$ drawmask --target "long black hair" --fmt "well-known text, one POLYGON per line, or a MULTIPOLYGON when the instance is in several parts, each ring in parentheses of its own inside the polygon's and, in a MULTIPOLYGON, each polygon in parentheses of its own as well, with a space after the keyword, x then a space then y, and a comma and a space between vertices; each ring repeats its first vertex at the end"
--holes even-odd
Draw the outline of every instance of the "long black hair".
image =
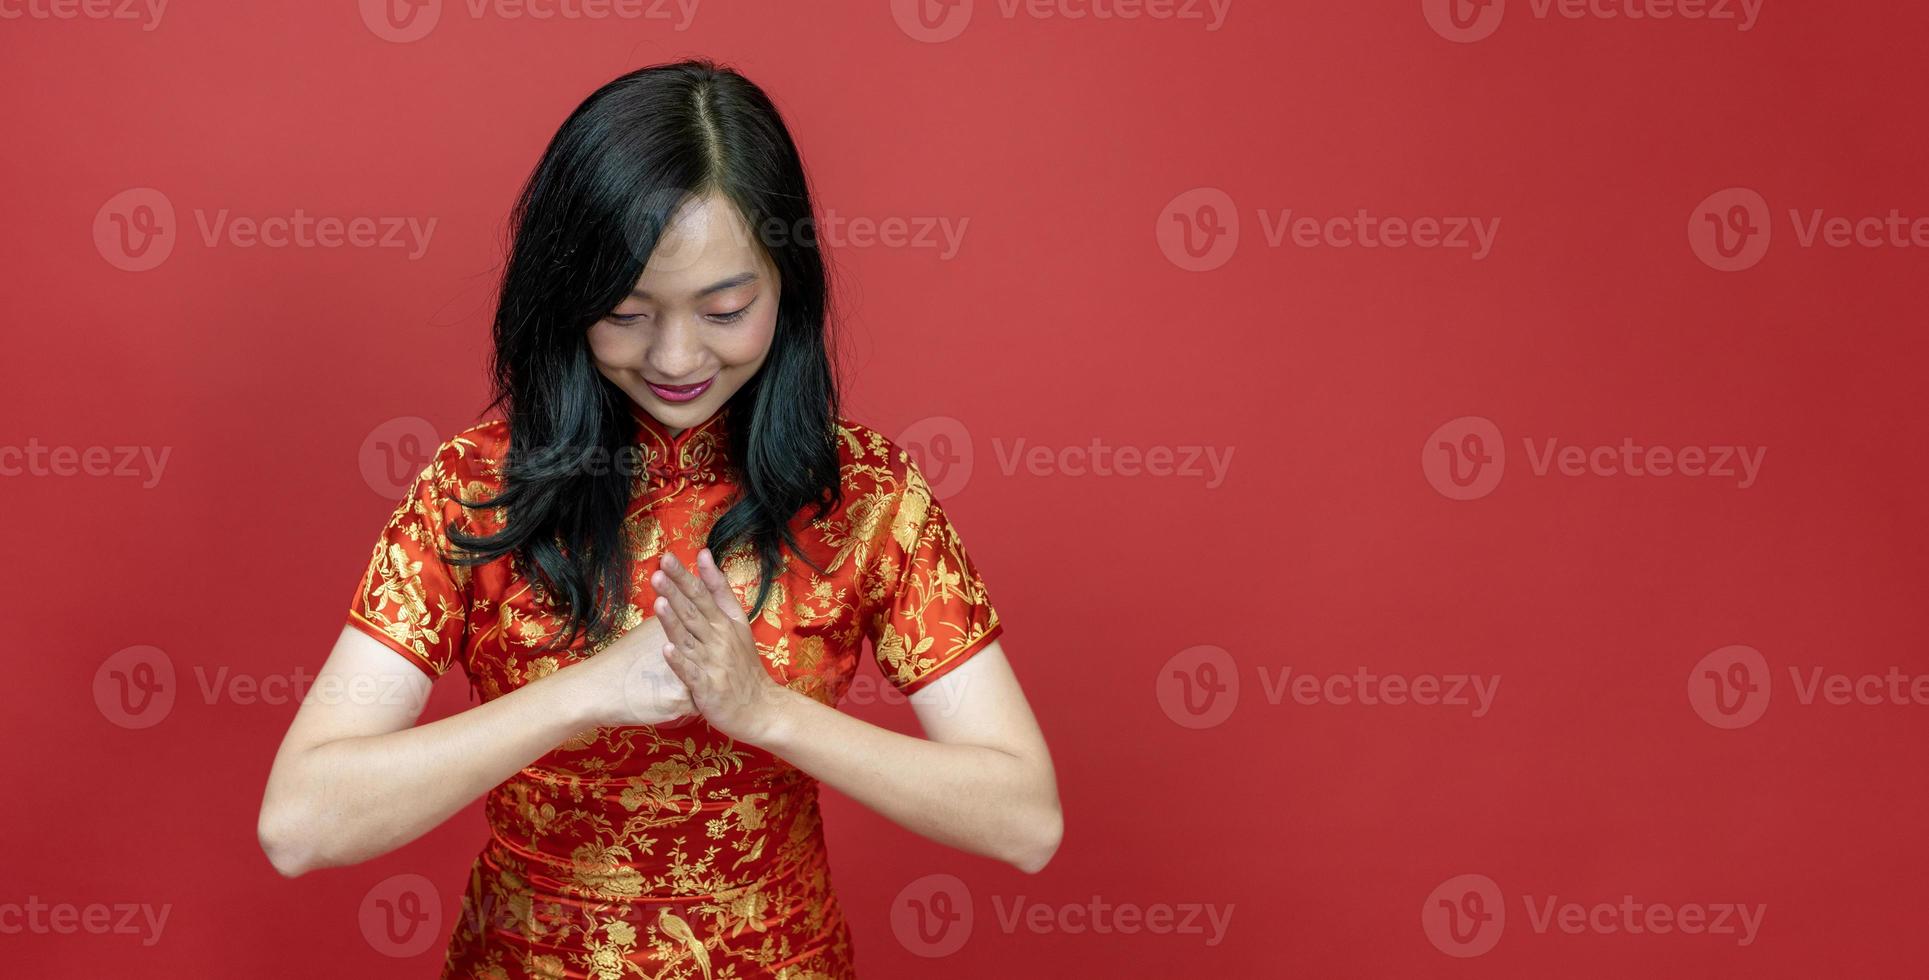
POLYGON ((630 396, 599 373, 588 342, 588 329, 626 298, 680 204, 715 192, 733 203, 780 275, 780 302, 772 345, 761 368, 726 402, 729 463, 742 494, 711 527, 706 544, 718 558, 746 536, 757 557, 761 581, 750 615, 754 620, 784 564, 782 544, 821 571, 799 547, 788 525, 803 508, 815 504, 820 519, 840 502, 836 425, 840 406, 830 339, 828 278, 802 160, 778 110, 761 89, 737 72, 708 60, 688 60, 631 71, 601 86, 570 114, 551 141, 516 201, 494 332, 492 408, 503 407, 511 436, 499 495, 463 506, 503 508, 504 525, 496 534, 478 537, 450 528, 446 537, 467 555, 451 559, 474 566, 508 553, 566 618, 562 632, 545 639, 539 650, 565 645, 584 633, 598 647, 625 628, 634 554, 624 523, 635 487, 634 469, 607 462, 634 450, 639 434, 630 396))

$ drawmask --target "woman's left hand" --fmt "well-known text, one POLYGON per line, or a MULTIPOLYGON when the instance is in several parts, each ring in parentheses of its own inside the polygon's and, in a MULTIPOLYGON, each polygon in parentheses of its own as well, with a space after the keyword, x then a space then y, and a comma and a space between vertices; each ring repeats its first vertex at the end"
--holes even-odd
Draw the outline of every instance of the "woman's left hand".
POLYGON ((752 635, 746 613, 707 548, 699 551, 697 575, 667 551, 650 581, 658 596, 653 605, 669 639, 663 657, 689 690, 692 701, 709 725, 735 741, 757 745, 771 733, 787 689, 770 676, 752 635))

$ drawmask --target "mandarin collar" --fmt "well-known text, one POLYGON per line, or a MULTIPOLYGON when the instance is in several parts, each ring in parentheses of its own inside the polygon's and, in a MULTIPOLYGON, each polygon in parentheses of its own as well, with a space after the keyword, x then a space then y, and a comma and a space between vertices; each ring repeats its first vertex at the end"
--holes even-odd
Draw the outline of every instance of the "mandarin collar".
POLYGON ((632 399, 629 403, 630 413, 637 426, 636 441, 644 452, 645 472, 641 475, 646 488, 715 483, 722 479, 727 469, 728 430, 726 409, 720 409, 709 417, 674 436, 665 425, 632 399))

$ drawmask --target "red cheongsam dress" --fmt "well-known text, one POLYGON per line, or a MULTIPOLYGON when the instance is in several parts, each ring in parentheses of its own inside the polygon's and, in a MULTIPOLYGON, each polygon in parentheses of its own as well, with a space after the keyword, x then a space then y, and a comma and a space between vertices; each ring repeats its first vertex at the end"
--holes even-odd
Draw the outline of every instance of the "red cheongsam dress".
MULTIPOLYGON (((652 726, 593 728, 565 742, 489 791, 484 803, 491 834, 472 866, 441 974, 445 978, 841 979, 854 976, 848 930, 830 880, 815 780, 779 757, 723 736, 701 720, 661 731, 652 726)), ((908 694, 946 674, 997 638, 1003 627, 952 524, 909 455, 870 427, 839 419, 838 440, 844 502, 821 520, 805 509, 790 526, 822 574, 790 554, 752 630, 770 675, 793 690, 834 706, 850 686, 866 639, 887 681, 908 694)), ((474 501, 497 493, 510 437, 505 420, 471 426, 442 444, 385 525, 354 599, 348 620, 435 678, 459 663, 481 700, 493 699, 595 653, 580 637, 565 651, 533 651, 562 621, 549 598, 511 555, 471 568, 440 559, 450 526, 486 534, 503 526, 499 509, 464 509, 450 494, 474 501)), ((648 579, 667 552, 692 567, 713 523, 728 509, 737 491, 722 412, 676 436, 639 406, 631 405, 648 466, 636 474, 626 528, 635 553, 627 625, 649 616, 655 596, 648 579)), ((743 544, 717 557, 745 609, 756 594, 757 561, 743 544)))

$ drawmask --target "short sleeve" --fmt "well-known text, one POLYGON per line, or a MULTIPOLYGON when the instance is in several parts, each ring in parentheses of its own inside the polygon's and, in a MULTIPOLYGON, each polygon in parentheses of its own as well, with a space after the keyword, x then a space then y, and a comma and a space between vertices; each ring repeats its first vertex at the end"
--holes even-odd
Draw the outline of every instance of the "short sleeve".
POLYGON ((444 530, 461 505, 449 495, 459 484, 450 467, 452 443, 445 443, 401 499, 379 536, 350 607, 348 622, 402 655, 433 679, 448 671, 466 644, 470 569, 448 562, 441 556, 450 549, 444 530))
POLYGON ((908 695, 937 680, 989 645, 1004 630, 980 574, 967 553, 957 531, 909 455, 903 456, 905 471, 875 554, 873 600, 867 626, 875 658, 886 679, 908 695))

